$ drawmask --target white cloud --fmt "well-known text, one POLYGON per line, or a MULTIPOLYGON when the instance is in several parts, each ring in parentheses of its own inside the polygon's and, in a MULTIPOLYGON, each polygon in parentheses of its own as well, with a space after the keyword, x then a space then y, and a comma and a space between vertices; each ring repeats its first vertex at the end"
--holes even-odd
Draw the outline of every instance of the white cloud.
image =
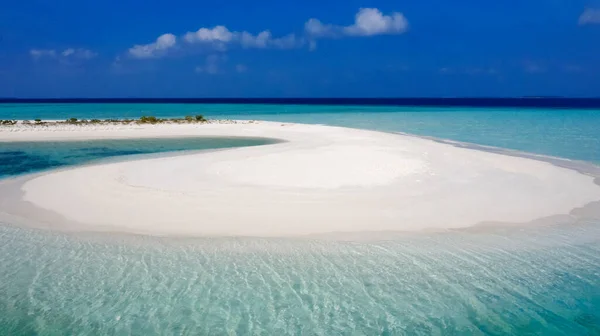
POLYGON ((600 9, 588 8, 580 15, 579 20, 579 25, 596 24, 600 24, 600 9))
POLYGON ((276 38, 271 40, 271 46, 272 44, 275 48, 284 49, 290 49, 298 47, 304 45, 305 41, 304 39, 296 37, 296 35, 294 34, 289 34, 280 38, 276 38))
POLYGON ((266 48, 272 39, 272 35, 270 31, 266 30, 266 31, 261 32, 255 36, 245 31, 240 33, 236 33, 236 37, 238 37, 240 42, 243 47, 248 48, 266 48))
POLYGON ((202 42, 222 42, 226 43, 232 40, 234 34, 228 30, 225 26, 217 26, 213 28, 201 28, 194 32, 189 32, 184 35, 184 40, 189 43, 202 42))
POLYGON ((320 20, 312 18, 305 23, 305 30, 308 35, 314 38, 339 37, 344 36, 369 36, 389 34, 403 34, 408 28, 408 22, 402 13, 395 12, 385 16, 378 8, 361 8, 355 16, 355 22, 351 25, 347 26, 343 26, 328 24, 323 24, 320 20))
POLYGON ((35 59, 39 59, 43 57, 58 59, 65 61, 75 59, 80 59, 87 60, 96 57, 97 53, 87 49, 79 48, 68 48, 60 52, 53 49, 30 49, 30 55, 35 59))
MULTIPOLYGON (((176 47, 184 52, 188 48, 200 48, 206 52, 224 52, 230 47, 264 49, 270 48, 277 49, 291 49, 306 46, 312 51, 316 49, 316 39, 330 37, 328 38, 347 36, 370 36, 388 34, 403 34, 408 28, 408 22, 402 13, 395 12, 385 16, 378 8, 361 8, 357 13, 353 24, 346 26, 324 24, 317 19, 311 19, 306 22, 304 28, 304 34, 299 36, 293 33, 279 37, 274 37, 270 30, 265 30, 255 34, 245 31, 233 31, 222 25, 211 27, 204 27, 186 33, 181 36, 183 43, 178 43, 177 37, 170 33, 162 35, 153 43, 142 45, 136 45, 128 50, 129 55, 134 58, 142 59, 147 58, 157 58, 168 55, 170 51, 176 47)), ((206 71, 205 67, 199 67, 202 72, 206 71)))
POLYGON ((136 45, 128 50, 130 56, 141 59, 148 58, 154 58, 162 56, 168 50, 176 46, 177 39, 175 35, 168 33, 162 35, 158 37, 156 41, 152 43, 144 45, 136 45))
POLYGON ((340 26, 326 25, 317 19, 311 18, 305 24, 305 30, 308 35, 316 37, 334 37, 338 33, 340 26))
POLYGON ((273 37, 272 33, 268 30, 263 31, 255 35, 246 31, 236 32, 238 31, 231 31, 224 26, 217 26, 213 28, 201 28, 194 32, 189 32, 184 35, 184 40, 191 44, 196 44, 201 43, 210 45, 219 50, 224 50, 227 45, 238 45, 244 48, 269 48, 290 49, 302 45, 303 41, 296 38, 295 34, 291 34, 278 38, 273 37))
POLYGON ((356 15, 354 24, 344 28, 345 33, 349 35, 364 36, 368 36, 384 34, 400 34, 404 32, 408 29, 408 22, 402 13, 393 13, 389 16, 383 15, 377 8, 362 8, 356 15))
MULTIPOLYGON (((304 39, 297 38, 293 33, 282 37, 275 38, 269 30, 263 31, 255 35, 246 31, 237 32, 231 31, 226 26, 216 26, 212 28, 201 28, 196 31, 188 32, 182 36, 182 40, 188 45, 200 45, 210 51, 226 51, 228 46, 238 46, 244 48, 266 48, 289 49, 301 46, 305 43, 304 39)), ((177 37, 169 33, 160 36, 155 42, 144 45, 136 45, 128 50, 129 55, 134 58, 142 59, 147 58, 158 58, 164 56, 177 45, 177 37)))

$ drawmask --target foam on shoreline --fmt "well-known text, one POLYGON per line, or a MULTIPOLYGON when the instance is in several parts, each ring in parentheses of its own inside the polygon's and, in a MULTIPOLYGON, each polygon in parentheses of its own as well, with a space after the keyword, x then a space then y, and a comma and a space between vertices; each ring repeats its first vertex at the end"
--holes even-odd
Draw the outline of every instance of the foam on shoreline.
POLYGON ((35 141, 178 137, 197 136, 257 137, 278 139, 286 141, 270 145, 138 160, 69 168, 0 182, 0 215, 15 222, 47 228, 88 232, 121 232, 173 236, 241 236, 284 237, 340 233, 355 235, 364 232, 386 232, 459 229, 483 223, 521 223, 556 215, 574 215, 572 210, 600 200, 600 186, 594 183, 594 177, 541 161, 486 152, 412 136, 336 127, 268 122, 249 123, 176 125, 172 124, 123 126, 55 126, 42 129, 24 125, 21 131, 0 132, 0 141, 35 141))

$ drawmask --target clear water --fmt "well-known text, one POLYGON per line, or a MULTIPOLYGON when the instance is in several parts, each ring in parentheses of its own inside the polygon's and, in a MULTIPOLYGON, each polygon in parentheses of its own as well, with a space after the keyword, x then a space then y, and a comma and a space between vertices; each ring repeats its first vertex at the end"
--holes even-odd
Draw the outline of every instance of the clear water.
POLYGON ((172 139, 137 139, 115 140, 74 141, 28 142, 0 142, 0 178, 41 171, 65 166, 82 164, 102 159, 147 154, 195 150, 218 149, 245 146, 253 146, 273 143, 273 140, 253 138, 174 138, 172 139))
POLYGON ((370 335, 598 335, 600 331, 600 264, 599 225, 589 223, 570 228, 556 227, 474 234, 460 233, 414 237, 372 243, 245 239, 194 239, 184 240, 132 237, 81 237, 0 226, 0 270, 0 327, 3 335, 370 335))
POLYGON ((202 114, 210 118, 248 119, 325 124, 431 136, 566 158, 600 163, 600 110, 584 109, 566 109, 472 108, 461 107, 443 108, 380 106, 328 106, 306 105, 174 104, 0 104, 0 119, 56 119, 63 120, 71 117, 82 118, 138 118, 142 115, 152 115, 160 117, 180 117, 186 115, 202 114))
MULTIPOLYGON (((590 221, 571 225, 539 226, 396 236, 377 242, 347 242, 271 239, 228 238, 216 239, 174 239, 120 235, 78 235, 27 229, 0 223, 0 335, 452 335, 600 335, 600 222, 590 221)), ((441 110, 357 111, 366 107, 339 107, 332 114, 318 107, 299 106, 303 111, 285 112, 286 107, 269 106, 268 114, 260 107, 238 106, 239 115, 229 107, 203 107, 223 110, 202 113, 208 116, 322 123, 409 132, 506 147, 597 162, 600 150, 597 111, 441 110)), ((7 176, 118 155, 241 145, 245 143, 196 143, 192 148, 188 138, 179 144, 155 140, 143 143, 114 141, 2 145, 0 166, 7 176)), ((41 118, 64 119, 83 106, 52 107, 52 112, 41 118)), ((165 106, 146 106, 155 112, 167 111, 165 106)), ((100 117, 90 114, 77 117, 100 117)), ((112 108, 99 106, 98 111, 112 108)))

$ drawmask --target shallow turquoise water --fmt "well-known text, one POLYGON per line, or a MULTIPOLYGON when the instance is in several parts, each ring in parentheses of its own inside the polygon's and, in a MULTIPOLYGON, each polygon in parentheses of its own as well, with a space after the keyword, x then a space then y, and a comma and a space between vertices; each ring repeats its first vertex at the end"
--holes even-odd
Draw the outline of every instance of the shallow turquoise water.
POLYGON ((273 143, 273 140, 253 138, 199 138, 194 138, 105 140, 83 141, 10 142, 0 142, 0 178, 5 177, 41 171, 71 165, 76 165, 91 162, 96 160, 136 155, 194 150, 217 149, 245 146, 253 146, 273 143))
POLYGON ((464 108, 397 107, 391 106, 331 106, 299 105, 249 105, 227 104, 220 105, 198 104, 0 104, 0 119, 66 119, 71 117, 84 118, 138 118, 142 115, 150 115, 168 117, 202 114, 210 118, 250 119, 310 123, 317 123, 388 131, 405 132, 513 149, 535 153, 600 163, 600 110, 582 109, 464 108))
MULTIPOLYGON (((339 242, 302 240, 229 238, 215 239, 173 239, 119 235, 68 234, 20 228, 0 223, 0 335, 413 335, 600 335, 600 221, 554 226, 461 231, 439 234, 392 236, 381 242, 339 242)), ((315 112, 316 107, 307 107, 310 113, 264 113, 262 106, 258 112, 229 115, 229 106, 210 113, 223 117, 323 123, 424 134, 524 150, 597 162, 600 153, 597 112, 589 111, 504 111, 500 117, 487 110, 458 110, 342 112, 315 112)), ((154 153, 175 150, 221 148, 245 144, 222 139, 175 140, 119 141, 0 144, 0 167, 7 176, 127 154, 154 153)), ((68 106, 62 113, 68 115, 79 106, 68 106)), ((53 105, 51 114, 62 109, 53 105)))
POLYGON ((108 236, 75 236, 0 226, 0 312, 0 329, 3 335, 383 335, 598 335, 600 331, 600 251, 598 223, 582 223, 574 227, 546 227, 512 231, 502 230, 480 233, 457 232, 450 234, 404 237, 388 241, 365 243, 262 239, 172 239, 108 236))

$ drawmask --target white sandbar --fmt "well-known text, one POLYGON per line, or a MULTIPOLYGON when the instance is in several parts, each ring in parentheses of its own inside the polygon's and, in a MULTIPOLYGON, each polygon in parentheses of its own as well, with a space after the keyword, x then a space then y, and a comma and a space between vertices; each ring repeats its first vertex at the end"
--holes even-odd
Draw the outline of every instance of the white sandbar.
POLYGON ((0 202, 0 212, 57 229, 72 229, 82 231, 114 231, 158 235, 197 236, 292 236, 338 232, 418 231, 428 229, 462 228, 485 222, 526 222, 557 214, 568 214, 572 209, 600 199, 600 186, 594 184, 592 177, 544 162, 462 148, 410 136, 328 126, 259 122, 242 124, 168 125, 119 127, 56 126, 44 129, 32 128, 0 132, 0 141, 88 139, 194 136, 235 136, 277 138, 287 142, 268 145, 77 167, 42 174, 23 180, 0 181, 0 196, 5 197, 10 184, 19 181, 20 199, 0 202))

